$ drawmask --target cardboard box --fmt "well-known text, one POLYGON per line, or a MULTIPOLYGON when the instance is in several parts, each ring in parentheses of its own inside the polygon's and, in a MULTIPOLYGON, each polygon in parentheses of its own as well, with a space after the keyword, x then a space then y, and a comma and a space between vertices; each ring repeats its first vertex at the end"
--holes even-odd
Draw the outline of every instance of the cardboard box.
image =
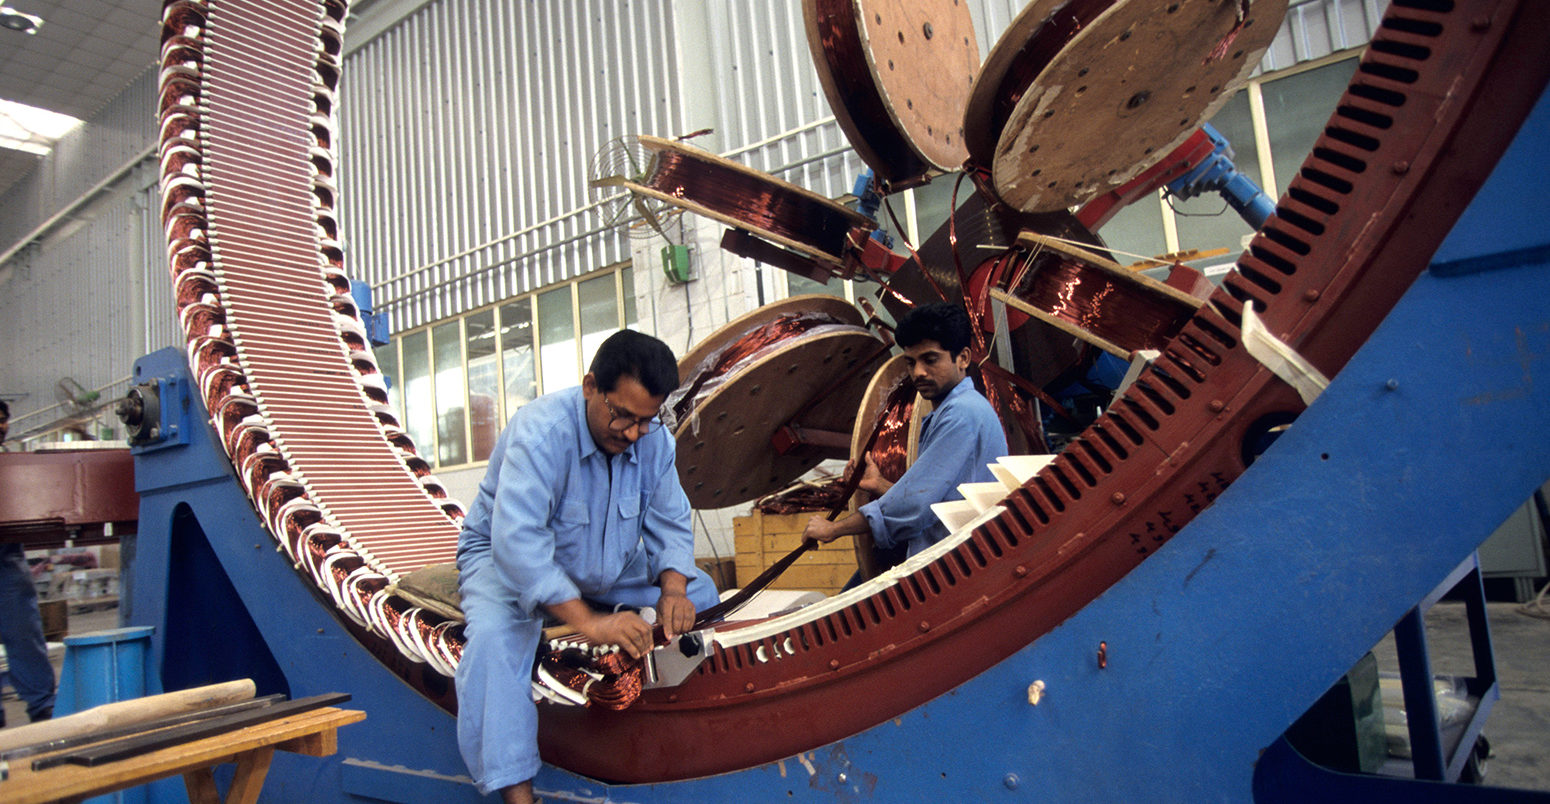
POLYGON ((733 558, 697 558, 696 563, 697 567, 706 573, 715 584, 719 592, 737 586, 736 565, 733 558))
MULTIPOLYGON (((778 561, 800 545, 805 525, 814 513, 772 515, 756 512, 733 519, 737 582, 739 586, 746 585, 772 564, 778 561)), ((774 589, 814 590, 829 596, 838 593, 857 570, 852 539, 842 538, 826 545, 821 545, 800 558, 767 588, 774 589)))

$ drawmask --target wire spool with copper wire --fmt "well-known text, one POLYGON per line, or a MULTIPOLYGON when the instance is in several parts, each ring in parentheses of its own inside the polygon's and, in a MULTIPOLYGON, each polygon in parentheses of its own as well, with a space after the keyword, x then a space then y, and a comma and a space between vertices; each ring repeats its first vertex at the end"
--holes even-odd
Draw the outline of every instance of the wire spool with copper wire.
MULTIPOLYGON (((874 373, 858 408, 852 436, 851 454, 856 463, 856 471, 864 471, 864 457, 870 456, 883 477, 890 482, 898 482, 913 461, 917 451, 921 422, 933 405, 918 394, 911 381, 907 362, 902 354, 892 357, 874 373)), ((860 578, 865 581, 904 558, 902 549, 890 551, 876 546, 867 532, 855 536, 854 547, 860 578)), ((855 510, 874 498, 866 492, 857 490, 850 500, 850 509, 855 510)))
POLYGON ((967 3, 945 0, 804 0, 803 9, 808 41, 829 104, 848 139, 881 182, 886 193, 925 183, 934 174, 958 169, 967 156, 962 127, 964 108, 981 59, 967 3))
POLYGON ((639 177, 622 177, 612 182, 620 187, 701 214, 746 231, 788 251, 803 261, 817 264, 832 272, 842 272, 850 251, 876 228, 876 222, 835 202, 763 172, 679 142, 641 135, 637 140, 650 161, 639 177))
POLYGON ((1050 211, 1076 206, 1121 185, 1166 156, 1227 101, 1232 91, 1248 78, 1272 40, 1286 11, 1287 0, 1172 0, 1159 13, 1156 4, 1130 0, 1035 0, 1019 15, 988 56, 966 106, 964 127, 971 164, 990 171, 991 189, 1004 202, 1024 211, 1050 211))
POLYGON ((1009 325, 1017 326, 1017 315, 1031 316, 1127 361, 1140 349, 1161 349, 1203 303, 1202 299, 1117 264, 1093 252, 1056 239, 1025 232, 1019 236, 1016 247, 983 265, 971 279, 971 296, 978 305, 997 299, 1008 304, 1009 325))
POLYGON ((725 325, 679 360, 680 387, 667 397, 665 417, 677 440, 677 463, 680 479, 692 505, 698 508, 719 508, 751 500, 778 489, 827 458, 845 458, 844 447, 830 442, 848 437, 854 423, 855 401, 863 394, 872 369, 887 348, 881 339, 865 327, 859 310, 841 298, 816 295, 794 297, 760 308, 725 325), (775 446, 777 433, 794 434, 798 441, 775 446))

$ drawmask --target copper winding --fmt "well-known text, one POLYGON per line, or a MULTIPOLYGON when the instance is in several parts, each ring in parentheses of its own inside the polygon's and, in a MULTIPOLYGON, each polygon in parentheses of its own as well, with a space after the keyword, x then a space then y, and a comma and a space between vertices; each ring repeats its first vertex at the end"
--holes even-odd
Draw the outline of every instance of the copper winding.
MULTIPOLYGON (((220 208, 226 226, 241 229, 253 214, 238 194, 226 199, 223 192, 253 180, 269 188, 276 207, 257 213, 274 217, 279 230, 297 223, 310 227, 315 243, 316 286, 328 310, 321 319, 331 325, 344 347, 345 368, 367 401, 366 412, 425 496, 427 506, 453 534, 463 510, 448 496, 386 405, 386 390, 351 295, 334 211, 333 111, 345 3, 327 0, 321 19, 303 8, 261 9, 233 0, 213 10, 201 0, 173 0, 164 6, 159 93, 161 194, 168 263, 194 381, 238 477, 282 551, 332 599, 341 613, 366 630, 361 638, 384 638, 400 653, 449 677, 461 652, 461 628, 387 593, 391 579, 377 567, 369 546, 355 540, 319 506, 270 429, 295 437, 310 424, 292 420, 272 421, 265 409, 266 386, 270 405, 294 408, 293 389, 278 385, 295 359, 267 365, 262 355, 239 358, 245 350, 287 340, 261 330, 287 318, 304 293, 297 285, 294 250, 304 235, 272 246, 274 257, 228 244, 223 268, 221 244, 211 231, 212 208, 220 208), (285 125, 281 120, 252 120, 240 105, 243 94, 272 92, 280 99, 310 94, 309 109, 294 121, 316 141, 298 153, 300 170, 274 183, 244 156, 261 138, 247 134, 285 125), (278 30, 313 30, 317 44, 308 48, 303 37, 285 37, 276 53, 254 53, 241 34, 262 17, 278 30), (239 64, 252 57, 310 61, 311 73, 274 73, 282 78, 263 77, 239 64), (227 47, 218 65, 207 64, 206 48, 211 36, 227 47), (225 70, 218 98, 206 97, 211 70, 225 70), (290 210, 311 209, 299 222, 289 219, 290 210), (284 194, 297 185, 304 189, 300 198, 284 194)), ((297 337, 314 337, 298 323, 297 337)), ((334 415, 319 409, 320 420, 334 415)))
MULTIPOLYGON (((1149 348, 1159 349, 1183 327, 1193 311, 1123 283, 1099 270, 1077 260, 1058 258, 1043 259, 1036 256, 1040 261, 1010 291, 1034 307, 1130 351, 1149 348)), ((1013 250, 999 260, 1028 259, 1025 255, 1013 250)))
POLYGON ((888 394, 874 426, 875 436, 868 454, 876 465, 883 477, 891 482, 897 482, 908 468, 908 435, 917 393, 907 374, 888 394))
POLYGON ((656 152, 651 175, 643 182, 644 186, 676 199, 687 199, 727 218, 743 222, 752 228, 794 242, 803 243, 838 260, 845 252, 853 222, 843 208, 832 208, 816 198, 785 189, 762 178, 684 150, 670 149, 656 152))
POLYGON ((790 343, 819 328, 832 326, 853 327, 824 312, 802 312, 798 313, 784 313, 752 330, 706 359, 667 401, 674 424, 686 421, 705 395, 708 386, 712 387, 750 357, 766 353, 776 347, 790 343))
POLYGON ((610 710, 622 710, 633 704, 639 697, 644 687, 643 659, 633 659, 616 649, 589 649, 580 645, 548 650, 535 667, 535 679, 538 665, 562 685, 584 696, 588 702, 610 710))

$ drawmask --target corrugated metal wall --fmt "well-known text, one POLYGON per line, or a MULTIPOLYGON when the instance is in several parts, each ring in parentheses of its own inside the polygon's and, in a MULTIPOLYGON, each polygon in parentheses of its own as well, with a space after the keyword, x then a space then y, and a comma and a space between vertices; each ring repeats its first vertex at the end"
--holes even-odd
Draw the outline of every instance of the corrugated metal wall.
POLYGON ((51 154, 42 158, 37 169, 7 190, 0 205, 5 211, 0 217, 0 253, 4 252, 51 217, 74 204, 101 182, 129 163, 155 143, 157 135, 156 118, 156 70, 149 69, 84 125, 60 140, 51 154))
POLYGON ((166 251, 160 226, 148 226, 148 210, 157 204, 154 190, 125 189, 89 207, 79 230, 65 230, 26 249, 7 265, 4 314, 0 316, 0 341, 13 346, 0 353, 0 374, 5 392, 28 395, 12 404, 12 437, 17 439, 72 412, 60 403, 56 388, 62 381, 88 391, 99 391, 104 402, 124 395, 135 359, 150 350, 182 343, 173 312, 171 283, 161 255, 166 251))
POLYGON ((1288 68, 1300 63, 1318 59, 1336 52, 1365 44, 1375 32, 1389 0, 1299 0, 1289 4, 1286 19, 1272 44, 1261 61, 1260 72, 1269 72, 1288 68))
POLYGON ((376 286, 379 308, 389 310, 395 330, 412 327, 629 258, 626 233, 607 224, 587 187, 592 157, 612 139, 628 134, 673 132, 678 115, 673 77, 672 14, 668 0, 551 0, 514 4, 500 0, 444 0, 426 7, 349 57, 341 89, 343 229, 350 272, 376 286))

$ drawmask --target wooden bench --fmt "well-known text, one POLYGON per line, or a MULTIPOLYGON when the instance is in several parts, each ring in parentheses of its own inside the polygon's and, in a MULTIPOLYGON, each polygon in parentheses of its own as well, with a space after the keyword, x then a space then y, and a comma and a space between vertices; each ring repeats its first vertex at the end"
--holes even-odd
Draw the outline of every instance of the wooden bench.
POLYGON ((229 804, 250 804, 257 801, 275 749, 319 758, 337 752, 337 728, 365 719, 365 712, 325 707, 195 740, 94 767, 63 765, 39 771, 30 770, 32 760, 48 756, 43 754, 12 763, 9 780, 0 783, 0 799, 10 804, 43 804, 47 802, 71 802, 148 783, 181 773, 192 804, 219 804, 221 800, 213 776, 214 765, 236 762, 236 774, 225 801, 229 804))

